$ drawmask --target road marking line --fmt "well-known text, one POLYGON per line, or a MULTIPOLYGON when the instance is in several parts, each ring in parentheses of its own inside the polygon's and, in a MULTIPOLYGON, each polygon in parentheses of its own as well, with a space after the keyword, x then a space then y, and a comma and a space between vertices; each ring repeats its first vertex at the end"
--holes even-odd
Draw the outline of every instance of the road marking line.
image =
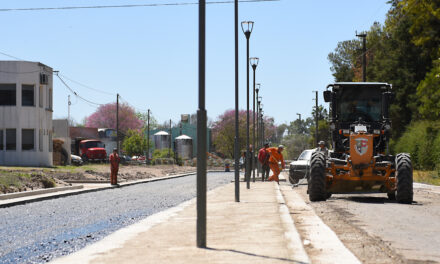
POLYGON ((292 259, 300 263, 311 263, 311 262, 304 248, 299 234, 295 226, 292 218, 283 196, 280 191, 279 185, 274 183, 275 188, 276 190, 277 200, 279 204, 280 217, 284 227, 286 231, 284 234, 288 242, 288 248, 291 249, 292 255, 292 259))

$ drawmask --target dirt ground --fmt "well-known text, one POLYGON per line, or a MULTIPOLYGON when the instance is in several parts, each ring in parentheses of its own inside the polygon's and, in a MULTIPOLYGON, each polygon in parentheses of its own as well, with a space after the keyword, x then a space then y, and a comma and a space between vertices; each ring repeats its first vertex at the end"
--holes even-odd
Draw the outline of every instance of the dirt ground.
MULTIPOLYGON (((413 204, 409 205, 399 204, 394 201, 389 201, 385 194, 347 195, 334 195, 325 202, 309 202, 304 184, 292 190, 301 195, 304 201, 314 208, 316 214, 335 232, 348 249, 354 253, 362 263, 418 263, 440 263, 440 257, 437 245, 440 240, 439 236, 435 235, 438 229, 440 217, 438 209, 440 205, 440 194, 437 189, 433 190, 426 190, 415 184, 413 204)), ((307 225, 297 227, 301 234, 305 231, 301 228, 307 229, 307 225)), ((295 222, 300 222, 300 214, 294 214, 295 222)))
MULTIPOLYGON (((61 166, 53 168, 39 168, 17 167, 0 167, 0 194, 54 187, 70 186, 71 182, 90 181, 97 181, 108 182, 110 178, 110 168, 109 164, 89 164, 82 166, 61 166)), ((157 177, 161 177, 196 171, 196 167, 171 165, 160 165, 148 166, 144 165, 121 165, 118 176, 118 181, 123 182, 157 177)), ((212 167, 208 169, 224 169, 212 167)))

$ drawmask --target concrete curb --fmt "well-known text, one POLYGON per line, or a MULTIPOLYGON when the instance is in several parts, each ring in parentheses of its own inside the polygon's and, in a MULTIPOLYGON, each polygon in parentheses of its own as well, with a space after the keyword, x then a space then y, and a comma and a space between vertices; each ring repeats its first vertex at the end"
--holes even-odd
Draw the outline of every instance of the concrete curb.
POLYGON ((84 185, 78 185, 80 186, 75 186, 57 187, 53 188, 36 190, 30 191, 18 192, 14 193, 2 194, 0 196, 0 200, 5 200, 17 198, 30 196, 43 194, 48 193, 63 191, 66 191, 78 189, 82 189, 84 185))
MULTIPOLYGON (((23 204, 35 202, 52 199, 70 196, 80 194, 94 192, 116 188, 120 188, 140 184, 165 180, 183 177, 197 174, 193 171, 192 173, 188 173, 170 176, 154 178, 122 183, 116 186, 107 186, 89 189, 82 189, 77 191, 73 190, 67 190, 68 192, 59 193, 55 193, 52 195, 43 196, 35 197, 37 194, 33 194, 34 197, 30 196, 29 198, 25 199, 8 202, 0 203, 0 208, 5 208, 23 204)), ((210 170, 212 171, 207 171, 207 173, 224 172, 223 170, 210 170)), ((51 189, 41 190, 42 191, 48 191, 40 193, 38 195, 51 193, 49 190, 51 189)), ((60 192, 60 190, 57 191, 60 192)))
POLYGON ((276 192, 276 197, 279 204, 279 209, 281 221, 284 226, 285 232, 285 237, 288 242, 288 247, 291 251, 292 255, 292 259, 296 260, 297 262, 304 263, 311 263, 310 259, 303 246, 303 243, 300 236, 298 231, 295 226, 289 210, 286 204, 287 204, 282 194, 278 184, 274 184, 276 192))

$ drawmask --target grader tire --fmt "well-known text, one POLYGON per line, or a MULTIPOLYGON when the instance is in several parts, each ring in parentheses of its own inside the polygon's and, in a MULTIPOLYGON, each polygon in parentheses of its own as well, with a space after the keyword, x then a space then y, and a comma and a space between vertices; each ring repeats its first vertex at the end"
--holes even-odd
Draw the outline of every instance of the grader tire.
POLYGON ((326 190, 325 173, 325 169, 326 163, 324 153, 320 152, 316 152, 312 154, 311 163, 310 179, 308 189, 309 196, 309 200, 313 202, 316 201, 324 201, 328 198, 328 194, 326 190))
POLYGON ((413 201, 413 170, 411 161, 410 156, 406 153, 401 153, 396 156, 396 176, 397 182, 396 199, 398 203, 411 204, 413 201))

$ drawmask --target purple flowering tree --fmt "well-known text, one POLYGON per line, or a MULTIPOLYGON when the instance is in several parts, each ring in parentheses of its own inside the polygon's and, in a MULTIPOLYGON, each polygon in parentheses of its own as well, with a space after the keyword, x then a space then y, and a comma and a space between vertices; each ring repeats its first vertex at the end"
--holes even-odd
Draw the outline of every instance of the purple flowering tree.
MULTIPOLYGON (((221 114, 213 124, 212 128, 213 138, 213 142, 215 147, 217 151, 223 154, 229 158, 233 158, 234 154, 235 123, 235 110, 228 110, 221 114)), ((240 152, 243 153, 246 149, 246 110, 239 110, 239 130, 240 152)), ((274 119, 271 117, 264 117, 265 127, 265 138, 270 139, 274 135, 276 128, 274 124, 274 119)), ((250 111, 250 144, 252 144, 253 131, 252 120, 253 115, 253 111, 250 111)))
MULTIPOLYGON (((98 108, 96 112, 86 118, 85 127, 107 128, 111 128, 116 129, 116 103, 110 103, 108 104, 102 105, 98 108)), ((138 118, 134 109, 128 105, 123 103, 119 105, 119 128, 121 132, 126 132, 130 129, 136 130, 140 130, 143 126, 144 122, 138 118)))

